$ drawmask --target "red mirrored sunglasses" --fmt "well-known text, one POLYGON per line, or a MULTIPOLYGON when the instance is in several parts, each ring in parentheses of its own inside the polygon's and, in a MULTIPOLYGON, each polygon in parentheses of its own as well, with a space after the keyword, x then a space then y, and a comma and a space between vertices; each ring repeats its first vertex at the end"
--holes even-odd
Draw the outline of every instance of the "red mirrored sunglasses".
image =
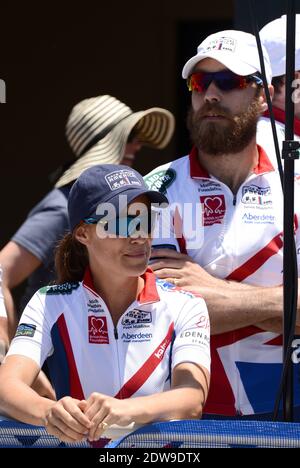
POLYGON ((187 80, 187 84, 189 91, 193 91, 202 92, 206 91, 211 83, 214 82, 219 89, 223 91, 229 91, 237 89, 245 89, 249 83, 254 82, 261 87, 263 83, 262 80, 259 76, 255 75, 241 76, 234 73, 229 70, 223 70, 225 71, 213 72, 196 72, 190 75, 187 80))

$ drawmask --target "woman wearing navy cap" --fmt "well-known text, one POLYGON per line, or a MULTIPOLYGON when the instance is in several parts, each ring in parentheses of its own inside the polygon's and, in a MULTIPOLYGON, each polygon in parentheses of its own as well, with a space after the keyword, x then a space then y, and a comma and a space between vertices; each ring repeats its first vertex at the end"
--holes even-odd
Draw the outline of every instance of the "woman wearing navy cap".
POLYGON ((167 203, 167 199, 162 194, 148 190, 140 174, 127 166, 103 165, 87 169, 73 185, 69 197, 68 208, 71 230, 61 241, 56 256, 58 284, 40 289, 33 297, 23 312, 16 334, 0 371, 0 412, 29 424, 44 425, 50 433, 64 441, 97 440, 111 424, 126 426, 132 422, 143 424, 156 420, 200 418, 208 391, 210 362, 208 313, 203 299, 155 277, 151 270, 147 269, 156 213, 151 204, 167 203), (30 388, 46 358, 56 393, 57 401, 41 397, 30 388))

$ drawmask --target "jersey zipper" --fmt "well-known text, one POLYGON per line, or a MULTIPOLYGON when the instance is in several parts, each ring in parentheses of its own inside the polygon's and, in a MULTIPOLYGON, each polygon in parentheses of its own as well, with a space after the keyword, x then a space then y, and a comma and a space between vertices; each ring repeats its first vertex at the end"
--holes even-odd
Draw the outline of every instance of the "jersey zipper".
MULTIPOLYGON (((119 344, 118 337, 119 337, 118 332, 117 325, 115 325, 114 328, 114 334, 116 345, 117 351, 116 355, 117 359, 118 370, 119 380, 119 387, 121 390, 122 386, 122 383, 120 370, 119 347, 118 342, 119 344)), ((122 399, 122 394, 120 394, 120 398, 122 399)))
POLYGON ((236 206, 236 200, 237 198, 235 193, 233 196, 233 206, 236 206))

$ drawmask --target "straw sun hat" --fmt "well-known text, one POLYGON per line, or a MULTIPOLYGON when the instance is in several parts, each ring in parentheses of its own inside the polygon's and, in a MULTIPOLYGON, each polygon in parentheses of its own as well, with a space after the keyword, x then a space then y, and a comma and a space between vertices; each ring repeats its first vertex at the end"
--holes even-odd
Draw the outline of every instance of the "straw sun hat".
POLYGON ((74 181, 86 169, 94 165, 105 164, 119 164, 123 158, 125 149, 129 135, 134 127, 140 144, 160 149, 165 147, 173 135, 175 123, 173 115, 167 110, 156 107, 142 111, 134 112, 126 105, 114 97, 107 95, 103 95, 83 100, 75 105, 71 112, 66 125, 66 136, 76 159, 57 181, 55 186, 60 187, 74 181))

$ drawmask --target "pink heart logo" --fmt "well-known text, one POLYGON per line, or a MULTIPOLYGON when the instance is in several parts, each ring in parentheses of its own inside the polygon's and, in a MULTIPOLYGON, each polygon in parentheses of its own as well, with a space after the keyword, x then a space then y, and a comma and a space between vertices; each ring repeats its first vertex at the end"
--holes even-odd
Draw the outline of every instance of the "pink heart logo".
POLYGON ((223 202, 221 198, 217 196, 213 197, 206 197, 204 201, 204 205, 207 210, 208 208, 208 213, 210 214, 214 213, 221 214, 223 213, 224 209, 220 210, 220 209, 223 204, 223 202))
POLYGON ((92 317, 91 320, 92 327, 95 332, 100 332, 104 326, 104 320, 101 318, 92 317))

